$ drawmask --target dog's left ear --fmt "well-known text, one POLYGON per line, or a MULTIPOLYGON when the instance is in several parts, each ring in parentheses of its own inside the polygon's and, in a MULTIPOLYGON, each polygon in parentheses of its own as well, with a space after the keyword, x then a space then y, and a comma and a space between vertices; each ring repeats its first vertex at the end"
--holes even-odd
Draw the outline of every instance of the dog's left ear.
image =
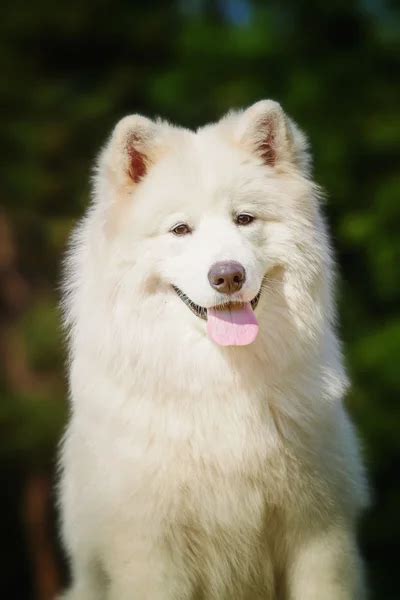
POLYGON ((308 152, 308 143, 304 135, 295 124, 285 113, 279 103, 272 100, 263 100, 254 104, 239 115, 235 135, 236 141, 247 148, 251 152, 257 154, 264 164, 274 168, 280 165, 294 165, 308 173, 310 160, 308 152))
POLYGON ((120 191, 124 190, 131 191, 143 180, 160 153, 163 145, 163 135, 165 127, 159 122, 151 120, 141 115, 130 115, 120 120, 115 127, 99 159, 99 172, 105 173, 112 185, 120 191))

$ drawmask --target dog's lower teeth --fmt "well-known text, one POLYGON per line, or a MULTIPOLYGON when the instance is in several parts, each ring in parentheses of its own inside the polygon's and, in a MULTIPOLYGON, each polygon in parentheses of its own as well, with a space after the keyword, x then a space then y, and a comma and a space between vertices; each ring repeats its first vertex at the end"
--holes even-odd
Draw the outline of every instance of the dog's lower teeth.
MULTIPOLYGON (((190 310, 200 318, 207 321, 207 310, 206 308, 196 304, 183 292, 176 286, 172 285, 172 287, 181 300, 187 305, 190 310)), ((212 308, 219 311, 232 310, 239 310, 244 304, 241 302, 221 304, 212 308)), ((261 290, 250 302, 253 309, 255 309, 258 303, 261 294, 261 290)))

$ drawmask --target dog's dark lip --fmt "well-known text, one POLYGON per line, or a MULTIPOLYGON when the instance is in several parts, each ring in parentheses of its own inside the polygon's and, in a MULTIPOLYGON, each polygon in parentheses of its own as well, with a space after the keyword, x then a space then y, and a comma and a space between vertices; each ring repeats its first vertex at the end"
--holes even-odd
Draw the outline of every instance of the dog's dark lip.
MULTIPOLYGON (((207 308, 201 306, 193 302, 184 292, 174 285, 172 287, 179 297, 194 314, 203 320, 207 320, 207 308)), ((226 310, 230 308, 237 308, 244 303, 238 302, 231 302, 227 303, 223 303, 218 305, 212 308, 219 310, 226 310)), ((253 310, 257 307, 261 294, 261 287, 257 294, 250 302, 253 310)))

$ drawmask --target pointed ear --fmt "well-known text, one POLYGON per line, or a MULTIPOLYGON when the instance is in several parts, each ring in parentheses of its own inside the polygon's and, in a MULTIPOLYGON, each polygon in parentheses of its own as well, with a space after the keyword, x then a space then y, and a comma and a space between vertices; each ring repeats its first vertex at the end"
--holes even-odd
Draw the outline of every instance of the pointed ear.
POLYGON ((261 159, 266 166, 275 167, 285 163, 294 165, 308 173, 310 158, 308 152, 308 144, 306 138, 294 123, 285 114, 279 103, 271 100, 262 100, 251 106, 239 116, 236 131, 236 140, 261 159))
POLYGON ((162 125, 140 115, 130 115, 119 121, 115 127, 109 140, 100 158, 99 169, 103 168, 116 186, 130 189, 139 183, 145 176, 160 151, 162 125))

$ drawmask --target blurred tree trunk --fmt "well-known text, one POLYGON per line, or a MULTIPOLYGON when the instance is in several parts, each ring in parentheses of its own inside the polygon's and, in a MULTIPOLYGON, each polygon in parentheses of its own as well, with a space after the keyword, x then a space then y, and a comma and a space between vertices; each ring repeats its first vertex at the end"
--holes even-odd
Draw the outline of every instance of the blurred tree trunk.
MULTIPOLYGON (((18 327, 19 323, 31 301, 34 291, 21 273, 18 267, 18 251, 12 223, 6 214, 0 210, 0 341, 1 377, 7 388, 15 395, 35 392, 40 397, 45 384, 44 378, 31 367, 27 354, 25 341, 18 327)), ((25 527, 35 596, 36 600, 53 600, 60 588, 60 571, 57 559, 54 535, 52 529, 53 520, 52 485, 49 472, 37 472, 33 459, 31 464, 26 466, 26 481, 21 499, 16 499, 15 510, 22 510, 22 522, 25 527)))
POLYGON ((52 486, 50 476, 44 473, 32 472, 27 477, 23 502, 23 508, 29 547, 32 562, 33 576, 37 600, 53 600, 60 589, 60 574, 56 560, 51 528, 51 521, 50 517, 52 506, 51 494, 52 486))

